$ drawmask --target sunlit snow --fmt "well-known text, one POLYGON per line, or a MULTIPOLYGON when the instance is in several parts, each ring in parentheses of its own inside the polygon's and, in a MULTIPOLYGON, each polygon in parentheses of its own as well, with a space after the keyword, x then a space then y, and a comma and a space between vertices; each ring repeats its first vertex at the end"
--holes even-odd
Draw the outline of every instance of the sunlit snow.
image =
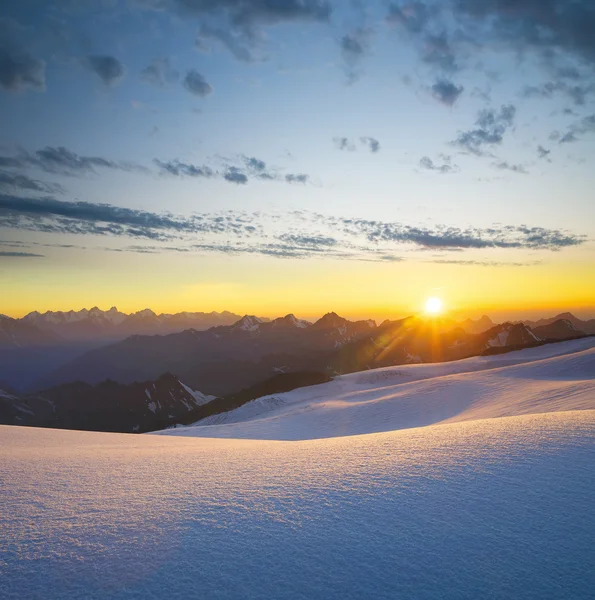
POLYGON ((13 600, 203 598, 209 600, 360 600, 592 599, 595 586, 595 517, 591 506, 595 493, 595 410, 584 410, 594 398, 593 339, 506 355, 439 365, 414 365, 353 374, 328 384, 279 395, 284 402, 249 421, 170 430, 168 434, 210 435, 219 428, 228 439, 163 435, 128 435, 0 426, 0 598, 13 600), (369 428, 387 422, 386 428, 409 427, 422 418, 442 424, 357 435, 357 421, 369 428), (306 437, 306 425, 317 428, 304 441, 247 440, 255 431, 270 439, 295 429, 293 438, 306 437), (292 402, 305 392, 322 395, 308 406, 292 402), (502 417, 502 412, 534 412, 542 407, 547 401, 547 413, 502 417))

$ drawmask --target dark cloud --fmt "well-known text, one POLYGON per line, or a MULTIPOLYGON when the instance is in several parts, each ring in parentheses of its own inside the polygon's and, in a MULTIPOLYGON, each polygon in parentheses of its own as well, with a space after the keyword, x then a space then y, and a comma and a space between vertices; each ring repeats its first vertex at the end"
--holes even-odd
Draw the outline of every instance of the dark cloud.
POLYGON ((0 258, 23 258, 40 257, 44 257, 44 255, 40 254, 12 251, 0 251, 0 258))
POLYGON ((246 174, 240 169, 236 167, 230 166, 223 176, 226 181, 240 185, 244 185, 248 183, 248 178, 246 174))
POLYGON ((433 97, 442 103, 448 106, 453 106, 464 90, 463 86, 458 86, 446 79, 441 79, 434 84, 431 89, 433 97))
POLYGON ((420 166, 427 170, 435 171, 439 173, 446 174, 451 172, 455 169, 448 161, 440 165, 434 163, 432 159, 426 156, 425 156, 420 159, 420 166))
POLYGON ((488 109, 480 111, 475 124, 477 128, 465 132, 461 132, 458 137, 452 144, 470 153, 480 156, 485 154, 484 148, 502 143, 505 132, 513 126, 516 113, 516 109, 512 104, 501 106, 499 111, 492 109, 488 109))
POLYGON ((278 236, 280 241, 298 246, 320 246, 331 247, 336 246, 339 244, 338 240, 332 237, 304 234, 286 234, 288 233, 278 236))
POLYGON ((527 98, 534 98, 534 97, 550 99, 557 93, 564 93, 573 101, 575 105, 580 106, 585 105, 587 100, 588 95, 595 87, 591 85, 569 85, 564 81, 551 81, 539 86, 526 86, 521 94, 527 98))
POLYGON ((391 223, 358 219, 339 219, 333 224, 347 234, 357 236, 364 236, 369 242, 386 242, 412 244, 423 248, 464 249, 501 248, 512 249, 541 249, 556 250, 564 247, 580 245, 586 241, 584 237, 557 230, 550 230, 542 228, 529 228, 525 226, 516 227, 512 226, 482 229, 475 228, 463 229, 455 227, 437 226, 433 228, 409 226, 397 223, 391 223))
MULTIPOLYGON (((333 140, 338 149, 352 152, 357 150, 357 143, 345 137, 335 137, 333 140)), ((378 140, 369 136, 364 136, 359 138, 359 144, 367 147, 370 152, 377 153, 381 147, 378 140)))
POLYGON ((551 153, 551 151, 547 149, 540 145, 539 145, 537 149, 538 154, 539 158, 543 159, 548 158, 551 153))
POLYGON ((367 52, 369 48, 369 43, 372 32, 369 28, 359 27, 347 33, 340 38, 340 43, 341 54, 347 67, 347 73, 348 81, 352 83, 356 81, 359 77, 358 70, 358 66, 362 58, 367 52))
POLYGON ((158 87, 164 87, 177 81, 179 77, 179 72, 174 68, 172 66, 168 57, 154 59, 142 72, 141 75, 142 79, 151 84, 158 87))
POLYGON ((591 62, 595 62, 595 39, 592 34, 595 29, 595 6, 591 0, 457 0, 453 4, 457 15, 469 18, 468 27, 472 28, 482 24, 481 32, 496 41, 504 42, 514 48, 521 50, 532 49, 541 52, 548 50, 565 52, 591 62))
POLYGON ((95 171, 97 168, 104 169, 112 169, 126 171, 147 171, 143 167, 130 163, 114 161, 100 157, 86 156, 81 156, 64 147, 53 147, 49 146, 31 153, 23 151, 15 156, 0 156, 0 167, 15 169, 37 168, 47 172, 73 176, 95 171))
POLYGON ((18 91, 26 89, 30 89, 36 91, 45 91, 45 63, 32 57, 27 53, 8 49, 0 44, 0 87, 5 90, 10 91, 18 91))
POLYGON ((439 225, 417 227, 400 223, 335 217, 302 211, 274 214, 231 211, 184 216, 78 201, 62 201, 51 197, 39 198, 6 195, 0 195, 0 227, 49 233, 127 237, 159 243, 169 242, 169 247, 201 249, 205 251, 259 254, 280 257, 301 257, 318 256, 355 260, 389 261, 400 259, 395 253, 396 246, 404 246, 416 250, 464 251, 473 249, 556 250, 584 244, 587 237, 561 230, 525 226, 497 226, 481 228, 464 228, 439 225), (176 239, 184 242, 171 244, 176 239))
POLYGON ((177 176, 202 177, 210 178, 217 174, 210 167, 203 165, 199 166, 187 163, 180 162, 179 160, 168 161, 166 162, 155 159, 154 162, 162 172, 177 176))
POLYGON ((355 151, 357 147, 345 137, 337 137, 333 139, 333 140, 338 149, 340 150, 355 151))
POLYGON ((527 174, 528 172, 523 165, 513 164, 506 161, 500 161, 492 164, 494 167, 499 170, 509 171, 520 174, 527 174))
MULTIPOLYGON (((305 20, 324 21, 328 19, 331 13, 331 3, 321 0, 162 0, 157 3, 162 8, 174 9, 185 16, 207 17, 212 15, 224 17, 234 27, 249 27, 257 25, 269 25, 286 22, 305 20)), ((155 6, 155 0, 138 0, 142 4, 155 6)))
POLYGON ((378 140, 372 137, 367 136, 369 137, 364 137, 360 138, 360 142, 365 145, 367 145, 369 150, 373 153, 377 153, 380 149, 380 144, 378 140))
POLYGON ((161 240, 173 238, 185 234, 217 234, 221 233, 248 236, 253 235, 259 227, 241 215, 195 215, 191 217, 176 216, 114 206, 77 201, 62 201, 51 198, 37 198, 0 195, 0 227, 5 227, 55 233, 89 234, 123 236, 161 240))
POLYGON ((39 181, 24 175, 0 171, 0 191, 8 192, 29 191, 34 191, 42 193, 58 193, 60 194, 65 192, 64 188, 58 184, 39 181))
POLYGON ((187 73, 184 80, 184 87, 193 94, 200 97, 204 97, 212 93, 213 89, 211 85, 207 83, 203 76, 195 70, 191 68, 187 73))
POLYGON ((87 57, 84 62, 87 68, 98 76, 106 86, 111 86, 117 83, 123 78, 125 70, 123 64, 115 57, 107 55, 93 55, 87 57))
POLYGON ((285 177, 285 181, 288 183, 299 183, 304 184, 308 182, 309 178, 310 177, 306 174, 286 174, 285 177))
POLYGON ((557 141, 561 144, 574 143, 579 141, 583 135, 595 133, 595 114, 586 116, 575 122, 569 127, 566 133, 562 134, 558 131, 553 131, 549 137, 551 141, 557 141))

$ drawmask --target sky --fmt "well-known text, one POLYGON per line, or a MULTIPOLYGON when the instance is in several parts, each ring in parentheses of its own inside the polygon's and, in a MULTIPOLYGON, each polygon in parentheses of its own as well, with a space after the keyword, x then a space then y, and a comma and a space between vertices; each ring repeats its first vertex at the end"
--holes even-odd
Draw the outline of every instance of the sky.
POLYGON ((243 314, 317 316, 331 310, 348 317, 396 318, 420 310, 428 296, 439 296, 450 311, 498 316, 549 314, 557 309, 595 316, 595 41, 595 5, 589 0, 473 0, 340 2, 336 0, 24 0, 0 5, 0 313, 18 317, 30 312, 116 306, 127 313, 149 307, 158 312, 230 310, 243 314))

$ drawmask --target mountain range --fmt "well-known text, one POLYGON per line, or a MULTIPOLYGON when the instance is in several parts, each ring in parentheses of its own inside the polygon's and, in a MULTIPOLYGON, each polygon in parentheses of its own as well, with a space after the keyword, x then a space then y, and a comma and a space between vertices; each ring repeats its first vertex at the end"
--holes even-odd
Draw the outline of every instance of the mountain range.
POLYGON ((469 333, 447 319, 410 317, 396 321, 387 320, 378 326, 373 320, 351 321, 329 312, 313 324, 290 315, 267 322, 254 316, 245 316, 232 325, 214 327, 205 331, 189 330, 163 336, 132 336, 122 341, 95 349, 62 366, 38 382, 39 387, 49 387, 77 380, 93 384, 109 379, 125 384, 155 379, 165 372, 172 372, 193 388, 215 396, 228 395, 267 379, 277 373, 312 371, 335 375, 379 367, 413 363, 440 362, 538 344, 548 340, 573 338, 583 336, 566 320, 542 327, 541 336, 522 323, 496 325, 480 333, 469 333))
POLYGON ((124 339, 132 335, 161 335, 190 329, 201 330, 220 325, 230 325, 240 320, 240 315, 225 311, 220 313, 184 312, 173 314, 158 314, 148 309, 130 314, 122 313, 114 307, 105 312, 95 307, 89 310, 39 313, 35 311, 18 320, 0 314, 0 381, 21 390, 31 390, 38 379, 92 349, 124 339))
MULTIPOLYGON (((0 318, 0 366, 15 365, 24 372, 32 369, 30 361, 35 354, 56 361, 28 392, 15 391, 0 368, 0 423, 122 432, 146 432, 182 423, 186 424, 236 408, 257 397, 329 380, 337 375, 390 366, 451 361, 474 356, 493 354, 586 336, 576 325, 590 325, 566 313, 559 319, 544 319, 532 327, 525 322, 495 324, 487 317, 459 322, 447 317, 422 318, 414 316, 398 320, 386 320, 378 326, 374 320, 350 321, 331 311, 313 323, 290 315, 272 320, 247 315, 227 325, 218 325, 205 330, 192 328, 164 335, 133 335, 109 344, 101 333, 91 349, 75 339, 64 340, 59 333, 81 324, 108 322, 117 328, 127 323, 147 324, 161 319, 167 328, 190 318, 203 323, 212 316, 198 313, 158 316, 150 310, 126 316, 114 309, 104 312, 97 310, 62 313, 33 313, 22 319, 0 318)), ((227 320, 232 313, 222 313, 212 318, 227 320)))

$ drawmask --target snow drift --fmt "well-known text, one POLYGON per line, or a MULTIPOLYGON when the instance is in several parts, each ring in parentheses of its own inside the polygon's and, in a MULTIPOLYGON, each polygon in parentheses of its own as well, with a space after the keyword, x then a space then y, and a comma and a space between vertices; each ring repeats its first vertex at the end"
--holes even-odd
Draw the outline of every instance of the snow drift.
POLYGON ((342 376, 329 383, 257 399, 235 410, 207 418, 195 425, 157 432, 164 435, 293 440, 354 435, 470 420, 560 411, 595 409, 595 337, 544 346, 497 356, 479 357, 447 363, 398 366, 342 376))

